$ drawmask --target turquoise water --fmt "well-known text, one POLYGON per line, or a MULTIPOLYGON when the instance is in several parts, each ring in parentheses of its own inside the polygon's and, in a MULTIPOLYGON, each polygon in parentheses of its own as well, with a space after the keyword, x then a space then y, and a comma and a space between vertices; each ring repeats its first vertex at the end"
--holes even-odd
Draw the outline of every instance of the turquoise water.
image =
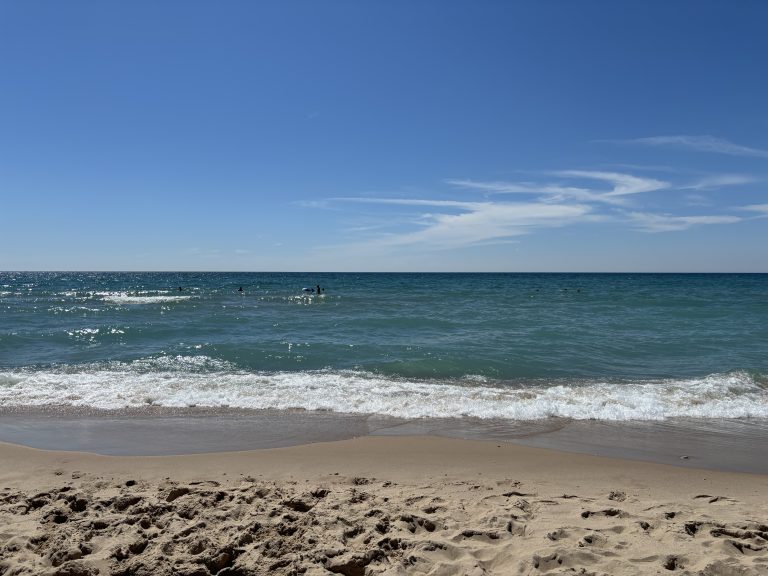
POLYGON ((533 419, 543 418, 654 419, 683 416, 714 418, 768 417, 768 275, 582 274, 361 274, 215 273, 0 273, 0 406, 70 405, 109 408, 145 405, 315 409, 412 417, 474 416, 484 418, 533 419), (321 296, 301 290, 319 284, 326 289, 321 296))

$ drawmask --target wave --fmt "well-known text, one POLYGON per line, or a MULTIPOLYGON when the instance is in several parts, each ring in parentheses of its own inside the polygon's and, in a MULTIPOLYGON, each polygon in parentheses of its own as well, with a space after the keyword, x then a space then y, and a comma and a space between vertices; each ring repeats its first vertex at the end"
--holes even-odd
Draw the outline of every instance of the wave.
POLYGON ((253 372, 238 370, 233 364, 203 356, 163 356, 127 362, 115 362, 48 368, 24 368, 0 373, 0 407, 63 405, 107 409, 156 405, 171 407, 221 407, 263 409, 300 409, 383 415, 406 418, 474 417, 485 419, 534 420, 556 417, 605 420, 659 420, 677 417, 708 418, 768 418, 768 391, 761 380, 745 372, 714 374, 699 378, 614 381, 595 380, 506 382, 491 382, 475 376, 448 380, 422 380, 392 377, 364 371, 348 370, 324 370, 293 372, 253 372))
POLYGON ((153 294, 150 295, 145 292, 132 293, 124 292, 96 292, 95 295, 100 297, 103 301, 114 304, 141 304, 168 303, 189 300, 193 296, 185 295, 153 294))

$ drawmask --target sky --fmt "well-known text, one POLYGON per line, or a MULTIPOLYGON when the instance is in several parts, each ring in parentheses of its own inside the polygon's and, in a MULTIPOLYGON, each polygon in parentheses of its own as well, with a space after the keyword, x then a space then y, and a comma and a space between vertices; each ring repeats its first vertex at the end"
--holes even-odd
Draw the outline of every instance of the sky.
POLYGON ((768 3, 761 1, 398 0, 158 1, 0 0, 0 270, 412 271, 768 272, 768 3))

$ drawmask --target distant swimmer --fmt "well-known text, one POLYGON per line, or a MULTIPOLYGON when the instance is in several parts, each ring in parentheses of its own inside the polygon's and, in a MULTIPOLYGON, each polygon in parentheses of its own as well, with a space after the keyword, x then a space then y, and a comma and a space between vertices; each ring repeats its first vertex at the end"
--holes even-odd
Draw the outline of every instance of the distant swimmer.
POLYGON ((244 291, 242 285, 240 288, 239 286, 238 292, 242 293, 244 291))
POLYGON ((184 290, 183 289, 180 285, 178 288, 178 292, 179 290, 180 292, 184 290))
POLYGON ((316 287, 316 292, 319 296, 323 290, 324 292, 324 289, 321 289, 320 285, 318 284, 316 287))

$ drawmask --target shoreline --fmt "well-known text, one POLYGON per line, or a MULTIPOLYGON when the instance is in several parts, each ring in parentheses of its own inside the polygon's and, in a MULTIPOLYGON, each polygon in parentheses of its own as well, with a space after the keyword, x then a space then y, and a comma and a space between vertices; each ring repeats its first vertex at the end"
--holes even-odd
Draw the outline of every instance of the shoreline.
POLYGON ((166 456, 112 456, 34 449, 0 442, 0 570, 16 575, 173 575, 349 574, 354 575, 560 573, 656 574, 676 570, 705 575, 768 575, 766 475, 714 471, 565 452, 507 443, 422 436, 371 437, 252 451, 166 456))
POLYGON ((768 419, 721 420, 673 419, 661 421, 598 421, 555 418, 531 421, 487 420, 472 418, 435 419, 406 419, 381 416, 298 410, 257 410, 222 408, 177 408, 151 407, 121 410, 97 410, 86 408, 57 406, 41 409, 37 407, 0 408, 0 441, 39 449, 87 452, 106 455, 160 456, 258 450, 346 440, 364 437, 436 437, 509 443, 569 452, 659 463, 692 468, 768 474, 768 419))

